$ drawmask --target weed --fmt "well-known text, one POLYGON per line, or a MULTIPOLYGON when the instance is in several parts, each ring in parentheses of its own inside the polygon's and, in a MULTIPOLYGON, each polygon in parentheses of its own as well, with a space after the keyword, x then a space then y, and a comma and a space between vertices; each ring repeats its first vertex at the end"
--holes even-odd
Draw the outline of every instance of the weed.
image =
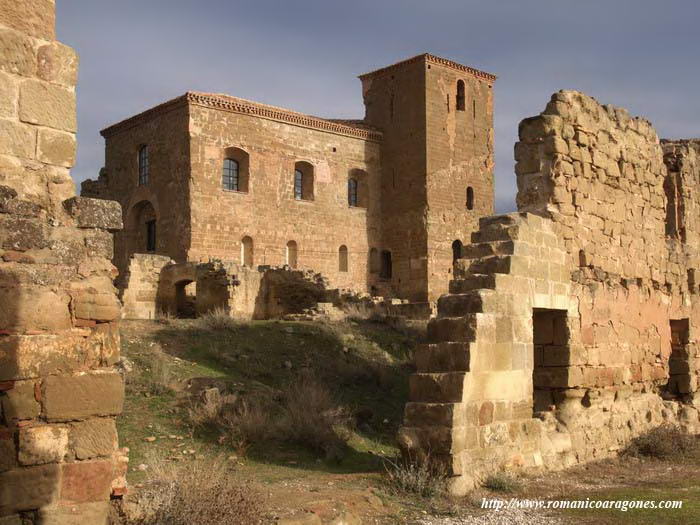
POLYGON ((223 457, 177 464, 149 458, 150 481, 138 493, 136 506, 130 506, 127 510, 126 524, 131 525, 190 525, 194 523, 213 523, 227 525, 254 525, 262 522, 261 500, 260 496, 236 478, 223 457))
POLYGON ((684 457, 694 450, 697 445, 696 439, 684 431, 676 425, 666 424, 657 427, 634 439, 631 442, 625 450, 625 454, 636 457, 643 456, 661 459, 668 459, 676 457, 684 457))
POLYGON ((242 323, 233 317, 223 308, 218 307, 204 314, 199 318, 198 323, 201 328, 213 331, 233 331, 239 328, 242 323))
POLYGON ((509 473, 500 471, 489 474, 483 482, 482 486, 488 489, 496 492, 511 493, 516 492, 521 489, 521 483, 515 476, 509 473))
POLYGON ((413 494, 426 498, 438 496, 446 492, 447 484, 447 473, 443 464, 433 461, 430 456, 423 458, 414 457, 409 456, 392 458, 385 458, 384 462, 385 478, 387 483, 395 492, 413 494))

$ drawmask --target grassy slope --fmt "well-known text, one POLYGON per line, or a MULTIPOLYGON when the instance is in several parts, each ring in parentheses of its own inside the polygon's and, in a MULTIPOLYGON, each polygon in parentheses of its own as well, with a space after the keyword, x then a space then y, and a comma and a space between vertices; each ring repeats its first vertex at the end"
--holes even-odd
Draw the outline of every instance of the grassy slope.
MULTIPOLYGON (((119 421, 120 440, 130 451, 132 469, 145 461, 148 453, 179 455, 172 449, 194 450, 202 454, 231 454, 236 452, 217 443, 218 435, 202 433, 193 434, 187 424, 185 396, 179 390, 190 377, 207 377, 223 379, 233 391, 279 390, 303 369, 311 369, 316 377, 333 392, 338 402, 353 412, 362 411, 371 416, 368 422, 353 432, 350 442, 350 452, 340 463, 322 460, 302 449, 279 445, 272 448, 258 448, 254 445, 247 451, 245 469, 255 469, 256 477, 265 480, 296 478, 319 470, 332 473, 375 472, 379 468, 375 455, 395 452, 394 437, 401 419, 407 392, 408 360, 417 339, 414 335, 379 324, 368 323, 314 324, 309 323, 257 322, 241 325, 232 331, 203 329, 195 321, 175 320, 164 323, 146 322, 125 322, 122 331, 122 352, 135 365, 127 381, 127 399, 124 414, 119 421), (152 383, 167 382, 176 390, 153 389, 152 383), (147 436, 158 437, 155 443, 144 442, 147 436), (164 355, 162 359, 154 359, 154 354, 164 355), (186 439, 170 439, 172 434, 186 439)), ((133 471, 131 480, 138 482, 144 474, 133 471)))

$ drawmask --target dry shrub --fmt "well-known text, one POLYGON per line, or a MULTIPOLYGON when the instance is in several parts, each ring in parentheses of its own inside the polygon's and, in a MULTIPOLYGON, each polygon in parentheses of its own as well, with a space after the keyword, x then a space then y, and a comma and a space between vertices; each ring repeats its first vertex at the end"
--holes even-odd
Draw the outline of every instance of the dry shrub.
POLYGON ((517 492, 521 487, 521 483, 516 477, 509 473, 500 471, 489 474, 483 482, 481 486, 493 491, 507 493, 517 492))
POLYGON ((210 389, 201 400, 193 402, 188 409, 188 417, 191 424, 196 428, 220 425, 224 407, 224 401, 217 389, 210 389))
POLYGON ((254 398, 250 400, 243 400, 222 415, 222 424, 228 429, 229 439, 239 455, 243 455, 251 445, 268 441, 274 437, 275 430, 272 418, 273 408, 267 403, 261 399, 254 398))
POLYGON ((361 321, 382 322, 383 317, 374 306, 364 302, 357 302, 355 303, 350 303, 342 306, 342 308, 348 320, 357 321, 361 321))
POLYGON ((158 345, 154 350, 150 366, 150 372, 151 378, 149 391, 155 395, 161 395, 171 390, 170 384, 172 380, 172 364, 168 358, 158 345))
POLYGON ((395 458, 385 458, 384 465, 386 482, 393 491, 402 494, 412 494, 427 498, 435 497, 446 492, 447 486, 447 473, 445 467, 442 463, 433 461, 429 455, 423 458, 414 457, 408 455, 395 458))
POLYGON ((281 417, 278 426, 278 430, 285 439, 324 454, 329 459, 341 460, 349 437, 347 428, 351 420, 349 413, 344 408, 337 405, 328 389, 317 380, 309 373, 301 373, 294 382, 290 383, 285 391, 281 417))
POLYGON ((204 523, 227 525, 250 525, 262 523, 261 496, 238 479, 230 469, 230 463, 223 458, 215 458, 184 463, 174 463, 155 460, 151 457, 149 463, 151 475, 149 481, 137 494, 136 505, 127 508, 127 525, 191 525, 197 523, 204 523))
POLYGON ((671 424, 664 424, 648 431, 648 432, 633 439, 625 450, 625 454, 636 457, 643 456, 661 459, 680 458, 685 457, 697 447, 697 443, 695 438, 682 430, 679 426, 671 424))
POLYGON ((198 319, 198 323, 201 328, 214 331, 233 331, 237 329, 241 326, 241 322, 233 317, 222 307, 218 307, 204 314, 198 319))

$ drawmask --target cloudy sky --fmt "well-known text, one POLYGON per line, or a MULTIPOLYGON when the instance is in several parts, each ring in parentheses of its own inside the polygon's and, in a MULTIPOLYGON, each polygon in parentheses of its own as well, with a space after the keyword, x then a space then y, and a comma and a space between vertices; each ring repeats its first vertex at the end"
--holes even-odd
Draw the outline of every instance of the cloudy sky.
POLYGON ((552 93, 560 89, 580 89, 603 102, 622 106, 652 121, 662 137, 700 137, 700 68, 697 63, 700 52, 700 2, 694 0, 160 0, 57 0, 58 39, 78 50, 81 60, 78 94, 79 150, 73 174, 76 181, 96 176, 104 160, 103 142, 99 129, 190 90, 227 93, 324 117, 363 118, 360 83, 357 75, 426 51, 499 75, 495 88, 496 168, 496 210, 502 212, 514 210, 515 183, 512 152, 520 119, 540 113, 552 93))

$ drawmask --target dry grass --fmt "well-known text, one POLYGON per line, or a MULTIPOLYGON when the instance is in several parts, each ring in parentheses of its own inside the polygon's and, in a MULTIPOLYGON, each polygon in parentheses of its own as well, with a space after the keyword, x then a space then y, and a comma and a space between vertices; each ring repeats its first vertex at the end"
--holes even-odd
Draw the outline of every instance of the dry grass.
POLYGON ((447 488, 447 474, 444 465, 431 460, 430 456, 419 458, 408 456, 395 458, 385 458, 384 466, 385 472, 385 479, 389 487, 396 493, 416 495, 426 498, 430 498, 444 494, 447 488))
POLYGON ((201 328, 214 331, 232 331, 238 329, 241 325, 241 321, 233 318, 224 308, 218 307, 213 310, 204 314, 198 319, 198 323, 201 328))
POLYGON ((626 449, 625 454, 637 457, 642 456, 660 459, 682 458, 690 453, 698 446, 696 438, 683 431, 680 427, 670 424, 666 424, 655 428, 640 436, 632 440, 626 449))
POLYGON ((197 523, 206 523, 226 525, 250 525, 262 523, 261 496, 239 480, 230 469, 229 464, 224 458, 215 458, 184 463, 175 463, 160 461, 150 458, 149 464, 151 475, 148 483, 137 493, 135 505, 131 505, 126 508, 126 525, 191 525, 197 523))
POLYGON ((506 472, 498 471, 488 475, 482 484, 483 487, 496 492, 511 493, 519 491, 522 487, 521 482, 513 475, 506 472))
POLYGON ((208 396, 192 405, 188 411, 190 422, 194 428, 217 427, 222 434, 240 453, 244 453, 249 447, 273 441, 293 443, 308 449, 329 459, 341 460, 349 438, 350 414, 346 409, 338 405, 330 391, 309 373, 301 373, 287 385, 276 400, 259 396, 250 396, 231 405, 224 405, 221 396, 208 396))

